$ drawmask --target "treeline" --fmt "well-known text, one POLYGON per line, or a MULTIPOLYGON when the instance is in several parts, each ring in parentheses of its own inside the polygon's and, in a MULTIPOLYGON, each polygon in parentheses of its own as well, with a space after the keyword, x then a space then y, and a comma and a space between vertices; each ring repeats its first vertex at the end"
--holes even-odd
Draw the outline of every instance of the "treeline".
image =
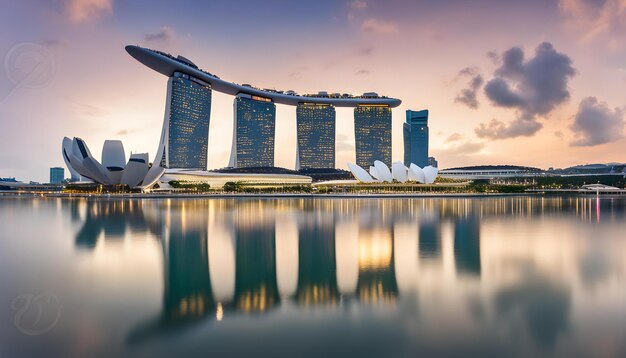
POLYGON ((182 191, 205 192, 210 191, 210 186, 208 183, 196 182, 178 181, 174 180, 167 183, 172 187, 176 189, 182 189, 182 191))

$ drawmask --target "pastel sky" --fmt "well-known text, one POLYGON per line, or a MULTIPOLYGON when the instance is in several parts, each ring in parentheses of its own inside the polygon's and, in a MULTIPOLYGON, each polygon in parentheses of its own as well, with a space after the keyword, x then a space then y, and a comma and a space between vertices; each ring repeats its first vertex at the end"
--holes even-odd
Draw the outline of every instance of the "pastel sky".
MULTIPOLYGON (((320 91, 360 93, 374 91, 404 101, 393 113, 393 159, 403 158, 402 127, 406 109, 430 109, 430 154, 436 156, 442 168, 482 164, 515 164, 546 168, 598 162, 626 162, 626 140, 623 132, 626 103, 626 0, 498 0, 414 0, 289 1, 285 0, 193 1, 135 0, 0 0, 0 53, 4 65, 0 72, 0 177, 14 176, 21 180, 48 181, 48 167, 63 165, 60 149, 63 136, 84 138, 98 159, 105 139, 122 139, 127 151, 155 153, 165 107, 166 78, 135 61, 123 49, 130 43, 185 56, 204 69, 234 82, 303 93, 320 91)), ((227 166, 232 136, 232 97, 214 92, 209 139, 209 169, 227 166)), ((293 169, 296 155, 295 109, 279 105, 277 109, 277 132, 276 165, 293 169)), ((347 161, 354 161, 354 133, 351 109, 337 109, 337 166, 345 169, 347 161)))

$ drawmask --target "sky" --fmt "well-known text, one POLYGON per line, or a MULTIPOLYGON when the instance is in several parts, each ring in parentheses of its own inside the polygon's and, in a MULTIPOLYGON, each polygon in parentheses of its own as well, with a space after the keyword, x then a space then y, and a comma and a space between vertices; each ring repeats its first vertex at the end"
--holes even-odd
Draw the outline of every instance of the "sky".
MULTIPOLYGON (((128 156, 132 152, 149 152, 151 160, 155 154, 164 114, 167 78, 137 62, 124 51, 125 45, 134 44, 188 57, 201 68, 229 81, 304 93, 322 91, 359 94, 372 91, 402 100, 402 105, 393 110, 393 160, 403 159, 402 126, 406 110, 429 109, 430 153, 438 159, 440 168, 487 164, 507 164, 558 168, 587 163, 626 162, 624 119, 626 111, 626 0, 530 0, 522 1, 460 0, 338 0, 294 1, 282 0, 196 1, 132 0, 0 0, 0 134, 0 177, 48 182, 50 166, 64 166, 60 146, 64 136, 84 138, 98 160, 104 139, 122 139, 128 156)), ((213 91, 209 137, 209 169, 220 168, 228 164, 232 139, 233 97, 213 91)), ((295 167, 296 145, 295 108, 277 104, 275 165, 288 168, 295 167)), ((352 109, 337 108, 337 168, 354 161, 354 131, 352 109)))

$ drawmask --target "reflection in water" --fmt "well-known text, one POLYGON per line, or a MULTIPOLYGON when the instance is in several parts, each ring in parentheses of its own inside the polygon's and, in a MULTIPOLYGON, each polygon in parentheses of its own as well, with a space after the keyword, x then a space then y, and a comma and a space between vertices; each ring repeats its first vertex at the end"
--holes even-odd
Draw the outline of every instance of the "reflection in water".
POLYGON ((381 229, 363 228, 359 233, 358 239, 359 243, 359 259, 358 294, 360 301, 364 303, 393 303, 398 292, 395 274, 393 247, 393 233, 391 228, 385 229, 381 229))
POLYGON ((243 312, 262 312, 273 308, 279 300, 276 271, 276 235, 274 221, 267 223, 261 223, 257 226, 251 226, 235 227, 236 247, 235 305, 237 310, 243 312))
POLYGON ((441 257, 441 241, 440 226, 439 222, 433 220, 429 220, 421 223, 419 230, 419 253, 422 258, 437 258, 441 257))
POLYGON ((76 236, 76 246, 84 248, 91 249, 95 247, 97 241, 103 232, 106 239, 122 239, 126 235, 127 231, 136 232, 142 232, 149 231, 154 234, 158 234, 158 227, 150 226, 143 213, 141 201, 127 201, 125 200, 113 201, 91 200, 86 202, 73 201, 70 207, 71 216, 74 221, 78 221, 81 204, 85 206, 86 217, 81 229, 76 236))
POLYGON ((296 298, 298 303, 305 306, 312 305, 334 305, 338 302, 339 296, 336 273, 335 238, 335 230, 332 218, 319 221, 305 220, 299 225, 298 236, 298 252, 299 260, 296 298))
POLYGON ((454 250, 455 266, 458 272, 473 274, 480 276, 481 269, 480 254, 480 227, 479 220, 473 215, 461 218, 455 221, 454 232, 454 250))
POLYGON ((560 333, 567 330, 569 322, 570 295, 567 289, 560 284, 535 273, 529 273, 518 285, 502 289, 496 296, 495 303, 497 314, 504 320, 513 320, 520 315, 534 341, 539 343, 542 348, 549 348, 553 347, 560 333))
MULTIPOLYGON (((147 231, 160 240, 163 256, 163 298, 160 315, 135 326, 128 335, 129 343, 134 344, 165 333, 180 333, 182 328, 198 322, 212 323, 246 317, 274 316, 286 306, 322 308, 341 314, 343 304, 361 308, 406 310, 402 303, 403 296, 420 299, 420 320, 426 324, 430 319, 455 322, 449 329, 459 330, 473 320, 467 329, 470 333, 480 326, 517 337, 521 329, 543 352, 555 349, 557 340, 570 331, 574 278, 562 276, 566 263, 553 259, 564 250, 554 238, 574 225, 594 225, 624 220, 625 200, 575 197, 561 198, 514 197, 482 199, 345 200, 258 200, 254 199, 74 201, 69 205, 72 218, 85 218, 75 240, 77 248, 94 248, 99 240, 119 239, 147 231), (523 237, 508 237, 506 233, 516 230, 516 224, 538 228, 523 237), (545 218, 552 218, 556 229, 542 228, 545 218)), ((583 255, 573 266, 578 281, 596 289, 611 272, 610 258, 600 247, 583 255)), ((436 332, 437 324, 429 326, 436 332)))

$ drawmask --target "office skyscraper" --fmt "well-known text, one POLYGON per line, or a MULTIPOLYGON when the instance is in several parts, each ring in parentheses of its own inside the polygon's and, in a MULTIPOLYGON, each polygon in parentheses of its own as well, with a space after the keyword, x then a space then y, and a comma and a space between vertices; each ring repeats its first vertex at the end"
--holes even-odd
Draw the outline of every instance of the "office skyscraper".
POLYGON ((329 168, 335 168, 335 109, 333 105, 313 104, 305 104, 297 105, 297 158, 296 169, 329 168))
POLYGON ((404 150, 404 164, 408 166, 413 163, 423 168, 428 165, 428 144, 429 140, 428 119, 428 110, 415 111, 407 110, 406 113, 406 121, 403 126, 404 150))
POLYGON ((275 114, 275 105, 269 98, 240 94, 234 99, 234 120, 233 143, 230 162, 230 167, 274 167, 274 162, 275 114))
POLYGON ((63 182, 64 178, 64 168, 60 167, 53 167, 51 168, 50 169, 50 183, 53 184, 60 184, 63 182))
POLYGON ((162 159, 162 166, 169 168, 194 169, 206 170, 207 166, 208 146, 208 139, 212 91, 210 84, 188 75, 177 72, 168 80, 168 93, 166 113, 166 127, 165 149, 162 159))
POLYGON ((377 159, 389 166, 391 165, 392 147, 392 133, 391 108, 386 105, 360 105, 354 109, 356 153, 356 164, 364 168, 371 166, 377 159))

